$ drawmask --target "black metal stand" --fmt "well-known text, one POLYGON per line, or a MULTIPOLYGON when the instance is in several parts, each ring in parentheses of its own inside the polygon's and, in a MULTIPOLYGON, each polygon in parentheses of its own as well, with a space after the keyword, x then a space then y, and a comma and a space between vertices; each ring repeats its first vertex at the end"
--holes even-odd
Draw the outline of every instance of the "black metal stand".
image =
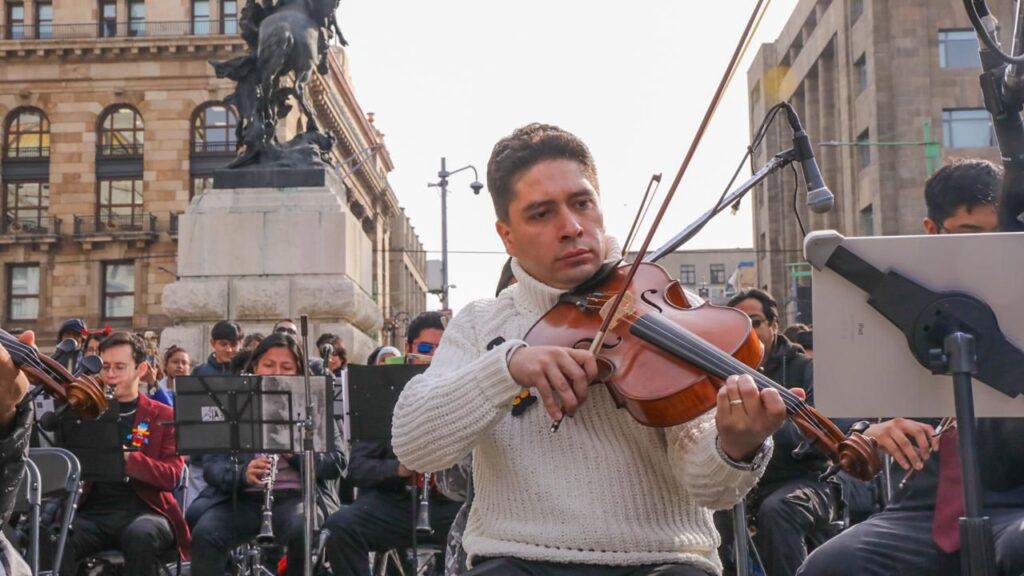
POLYGON ((963 481, 965 512, 966 516, 959 519, 961 574, 965 576, 988 576, 996 574, 993 533, 990 518, 983 515, 980 470, 976 449, 977 442, 972 383, 972 376, 976 371, 975 339, 972 335, 956 331, 946 336, 943 343, 942 359, 953 380, 957 421, 958 439, 963 481))
POLYGON ((733 524, 733 537, 735 572, 739 576, 750 576, 748 537, 746 513, 745 500, 741 499, 733 508, 731 512, 733 524))

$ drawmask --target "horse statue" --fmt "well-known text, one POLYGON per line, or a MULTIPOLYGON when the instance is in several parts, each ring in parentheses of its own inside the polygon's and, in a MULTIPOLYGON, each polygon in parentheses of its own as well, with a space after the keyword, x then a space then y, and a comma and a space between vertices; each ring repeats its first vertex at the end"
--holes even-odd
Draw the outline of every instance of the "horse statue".
POLYGON ((236 81, 236 91, 225 100, 236 107, 240 117, 236 132, 240 155, 227 167, 232 168, 273 165, 284 167, 329 162, 329 154, 334 142, 333 136, 319 132, 306 87, 314 69, 326 74, 327 66, 326 58, 330 40, 336 37, 341 45, 347 45, 334 17, 341 0, 247 0, 239 19, 240 34, 249 46, 249 54, 221 62, 211 61, 218 77, 226 77, 236 81), (291 111, 289 97, 293 97, 305 119, 305 131, 286 143, 279 143, 276 136, 277 122, 291 111))

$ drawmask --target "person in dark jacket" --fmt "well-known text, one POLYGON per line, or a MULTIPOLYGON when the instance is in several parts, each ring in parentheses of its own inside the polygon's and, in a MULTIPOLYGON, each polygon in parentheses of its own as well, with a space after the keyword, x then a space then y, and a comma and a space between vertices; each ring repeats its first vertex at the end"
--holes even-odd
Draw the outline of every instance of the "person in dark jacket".
MULTIPOLYGON (((806 539, 817 534, 830 521, 832 506, 828 487, 817 479, 828 467, 827 457, 819 451, 800 449, 804 438, 793 423, 788 420, 773 436, 774 454, 757 486, 751 491, 749 512, 756 512, 757 524, 754 542, 767 574, 774 576, 792 576, 807 556, 806 539)), ((800 388, 811 398, 813 390, 813 362, 798 345, 792 343, 780 332, 777 304, 769 294, 757 288, 736 294, 727 304, 747 314, 765 350, 760 370, 773 381, 790 389, 800 388)), ((719 552, 726 566, 732 567, 732 517, 726 512, 716 513, 716 521, 724 541, 719 552)))
MULTIPOLYGON (((389 442, 354 441, 351 450, 347 481, 359 489, 359 497, 351 504, 329 518, 324 526, 329 532, 325 553, 335 576, 366 576, 369 572, 368 552, 411 547, 414 530, 412 511, 414 503, 407 487, 423 477, 399 462, 389 442)), ((406 337, 408 352, 418 354, 421 362, 428 361, 434 353, 444 327, 437 312, 424 312, 410 322, 406 337), (428 345, 417 346, 425 341, 428 345)), ((445 498, 436 488, 430 491, 430 523, 438 542, 443 544, 462 503, 445 498)))
MULTIPOLYGON (((960 546, 957 529, 957 514, 945 514, 946 505, 963 492, 955 483, 947 488, 951 497, 940 497, 940 468, 944 458, 957 456, 956 428, 951 428, 935 439, 936 420, 915 421, 902 417, 871 424, 864 432, 904 470, 917 470, 905 485, 894 490, 886 510, 836 537, 810 555, 800 571, 800 575, 873 576, 896 574, 903 576, 951 576, 960 574, 960 546)), ((999 575, 1018 576, 1024 573, 1024 441, 1024 418, 978 418, 976 441, 980 466, 983 510, 992 523, 997 571, 999 575)), ((922 224, 927 234, 996 232, 998 224, 996 196, 1001 187, 1002 170, 986 160, 967 159, 954 161, 935 172, 925 185, 927 216, 922 224)), ((956 469, 958 457, 950 463, 956 469)))
MULTIPOLYGON (((194 576, 223 576, 230 550, 256 536, 259 532, 265 493, 263 484, 271 468, 271 461, 266 455, 242 454, 233 459, 227 455, 206 456, 203 461, 204 476, 208 486, 188 509, 186 518, 193 529, 193 551, 191 569, 194 576)), ((287 545, 289 573, 301 574, 304 563, 303 528, 303 513, 301 491, 302 471, 302 454, 280 455, 277 462, 273 509, 273 531, 278 543, 287 545)), ((307 367, 296 340, 289 335, 276 333, 263 340, 253 353, 246 372, 261 375, 301 375, 307 367)), ((340 437, 335 435, 337 451, 316 454, 317 515, 321 520, 340 508, 338 494, 339 482, 346 463, 340 448, 340 437)))
POLYGON ((244 335, 239 325, 233 321, 223 320, 216 323, 211 330, 210 337, 210 343, 213 350, 206 363, 196 367, 191 375, 204 376, 232 375, 231 362, 234 356, 239 352, 242 340, 244 335))

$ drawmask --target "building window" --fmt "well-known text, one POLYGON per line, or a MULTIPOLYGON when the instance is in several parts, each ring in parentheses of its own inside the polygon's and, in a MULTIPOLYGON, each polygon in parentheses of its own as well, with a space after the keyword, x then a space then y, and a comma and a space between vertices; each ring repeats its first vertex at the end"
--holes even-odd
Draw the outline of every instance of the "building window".
POLYGON ((53 7, 51 2, 36 2, 36 37, 40 39, 48 39, 53 38, 53 7))
POLYGON ((977 37, 972 29, 961 29, 957 30, 940 30, 938 43, 940 68, 980 68, 981 66, 977 37))
POLYGON ((192 0, 192 33, 195 35, 207 35, 211 33, 210 24, 210 4, 209 0, 192 0))
POLYGON ((874 229, 873 206, 869 204, 859 212, 859 218, 860 232, 861 236, 872 236, 874 233, 874 229))
POLYGON ((213 104, 202 107, 195 116, 193 126, 192 152, 197 153, 211 152, 220 153, 229 152, 233 154, 236 149, 236 133, 237 117, 233 109, 224 106, 220 104, 213 104))
POLYGON ((850 7, 850 20, 851 24, 855 23, 862 16, 864 9, 864 4, 863 0, 851 0, 850 7))
POLYGON ((989 114, 983 107, 974 109, 956 109, 943 111, 943 145, 947 148, 973 148, 994 146, 996 142, 989 114))
POLYGON ((869 130, 865 129, 857 138, 856 146, 859 168, 863 169, 867 167, 871 164, 871 151, 869 130))
POLYGON ((859 94, 865 91, 868 85, 868 76, 866 60, 866 55, 862 54, 858 60, 854 63, 856 77, 857 93, 859 94))
POLYGON ((114 229, 140 229, 143 225, 143 178, 119 179, 100 180, 99 185, 99 199, 98 206, 99 226, 114 229))
POLYGON ((25 19, 25 9, 23 4, 19 3, 8 3, 6 6, 6 23, 8 31, 8 39, 24 39, 26 36, 25 19))
POLYGON ((104 38, 117 36, 117 4, 116 0, 100 0, 100 8, 99 35, 104 38))
POLYGON ((696 276, 695 265, 689 264, 682 264, 680 270, 680 281, 683 285, 692 286, 696 284, 696 276))
POLYGON ((144 136, 144 126, 142 116, 133 108, 125 106, 120 106, 108 112, 100 123, 99 146, 99 156, 136 156, 143 154, 144 136))
POLYGON ((221 10, 222 34, 234 34, 238 33, 238 17, 237 0, 221 0, 221 10))
POLYGON ((725 271, 725 264, 711 264, 709 269, 710 277, 709 283, 713 285, 725 284, 726 280, 725 271))
POLYGON ((104 319, 131 319, 134 313, 134 297, 135 287, 134 262, 128 261, 126 262, 108 262, 104 264, 103 305, 104 319))
POLYGON ((130 0, 128 7, 129 16, 128 33, 129 36, 141 36, 145 35, 145 30, 146 10, 144 0, 130 0))
POLYGON ((8 300, 7 307, 9 320, 37 320, 39 311, 39 265, 12 265, 8 267, 8 283, 7 288, 8 300))
POLYGON ((4 158, 44 158, 49 157, 49 122, 46 116, 42 111, 32 108, 25 108, 17 111, 11 115, 6 126, 4 144, 4 158))
POLYGON ((45 230, 47 226, 49 199, 49 182, 7 182, 4 186, 3 206, 4 212, 3 233, 16 233, 24 231, 45 230))

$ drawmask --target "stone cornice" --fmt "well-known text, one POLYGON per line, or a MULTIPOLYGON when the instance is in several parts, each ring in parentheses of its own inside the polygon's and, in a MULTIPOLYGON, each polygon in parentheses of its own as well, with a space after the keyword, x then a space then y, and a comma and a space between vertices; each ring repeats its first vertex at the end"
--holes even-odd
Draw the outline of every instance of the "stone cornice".
POLYGON ((81 59, 157 54, 208 54, 243 53, 246 49, 246 43, 237 36, 218 35, 214 36, 197 35, 193 36, 166 36, 89 39, 33 40, 8 40, 0 41, 0 59, 29 59, 59 57, 81 59))

